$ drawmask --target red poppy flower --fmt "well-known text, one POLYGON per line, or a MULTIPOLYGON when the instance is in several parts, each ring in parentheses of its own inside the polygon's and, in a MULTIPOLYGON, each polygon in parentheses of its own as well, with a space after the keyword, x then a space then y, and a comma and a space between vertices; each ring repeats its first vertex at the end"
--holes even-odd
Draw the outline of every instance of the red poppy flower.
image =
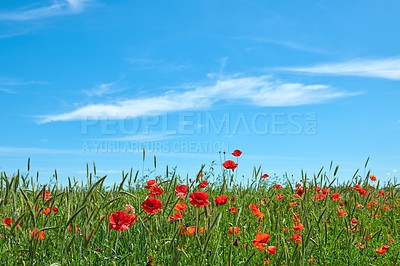
POLYGON ((232 154, 233 156, 238 157, 243 153, 239 150, 235 150, 232 154))
POLYGON ((11 218, 5 218, 4 221, 4 225, 7 225, 5 226, 11 227, 11 226, 13 223, 13 219, 11 218))
POLYGON ((231 213, 237 213, 238 211, 235 207, 231 207, 230 210, 231 213))
POLYGON ((337 216, 347 215, 347 211, 342 209, 339 209, 339 213, 338 211, 337 216))
POLYGON ((284 187, 280 186, 282 185, 276 184, 272 186, 277 189, 281 189, 284 187))
POLYGON ((185 185, 180 185, 176 186, 175 190, 178 196, 182 199, 184 199, 186 197, 187 193, 187 186, 185 185))
POLYGON ((161 196, 163 194, 163 190, 158 187, 153 187, 152 186, 151 191, 148 195, 149 196, 161 196))
POLYGON ((235 204, 235 198, 233 194, 231 198, 231 203, 234 204, 235 204))
POLYGON ((313 188, 314 190, 319 192, 320 190, 321 192, 321 187, 317 186, 313 188))
POLYGON ((234 172, 234 169, 239 165, 237 164, 231 160, 228 160, 226 161, 222 164, 226 169, 232 169, 234 172))
POLYGON ((175 220, 183 219, 182 218, 182 216, 180 212, 178 212, 174 214, 174 217, 168 217, 168 221, 171 222, 175 220))
POLYGON ((270 176, 268 174, 264 174, 262 177, 263 178, 268 178, 270 176))
POLYGON ((186 232, 183 234, 188 235, 193 235, 195 234, 195 230, 196 230, 195 226, 190 226, 186 228, 186 232))
POLYGON ((191 204, 196 206, 196 208, 200 208, 202 206, 206 206, 210 204, 211 203, 207 200, 209 196, 210 195, 204 192, 194 192, 189 196, 190 202, 191 204))
POLYGON ((261 218, 262 220, 263 216, 263 213, 260 211, 258 206, 253 204, 251 204, 249 205, 249 209, 251 209, 252 210, 254 214, 253 216, 256 216, 261 218))
POLYGON ((50 206, 49 208, 45 208, 43 211, 43 215, 44 214, 48 215, 50 212, 50 206))
MULTIPOLYGON (((46 190, 45 193, 45 201, 49 201, 47 200, 51 199, 50 192, 46 190)), ((39 197, 43 197, 43 193, 41 193, 39 197)))
POLYGON ((304 226, 300 223, 294 223, 293 226, 293 230, 296 231, 301 231, 305 230, 304 226))
POLYGON ((144 187, 147 189, 151 189, 152 187, 156 187, 160 184, 155 182, 157 181, 153 180, 148 180, 150 181, 146 181, 147 186, 144 187))
POLYGON ((132 225, 136 222, 137 218, 136 214, 129 214, 123 211, 119 211, 112 213, 110 216, 110 222, 109 229, 111 229, 119 231, 124 231, 126 230, 132 225))
POLYGON ((370 174, 370 179, 375 182, 377 181, 377 178, 375 176, 371 175, 370 174))
POLYGON ((388 245, 384 245, 380 248, 377 248, 376 251, 377 254, 382 254, 386 253, 386 252, 389 248, 389 246, 388 245))
MULTIPOLYGON (((44 231, 40 231, 39 233, 35 235, 35 239, 37 239, 39 236, 39 240, 44 240, 45 235, 44 231)), ((38 231, 40 230, 36 228, 37 229, 32 230, 31 232, 31 236, 32 236, 38 231)))
POLYGON ((324 189, 321 191, 323 195, 324 193, 325 195, 330 193, 330 189, 324 189))
POLYGON ((162 204, 160 200, 156 198, 154 198, 148 197, 141 205, 144 210, 148 213, 152 214, 156 214, 158 211, 162 209, 162 204))
POLYGON ((279 200, 285 197, 283 194, 277 194, 277 195, 276 199, 279 200))
POLYGON ((296 189, 296 196, 297 194, 300 198, 301 197, 304 191, 303 187, 299 187, 301 188, 296 189))
POLYGON ((340 194, 338 193, 333 193, 331 197, 332 200, 337 201, 340 199, 340 194))
POLYGON ((353 225, 356 225, 358 221, 357 219, 353 218, 351 221, 352 226, 353 225))
POLYGON ((261 250, 259 251, 264 251, 266 243, 270 241, 270 236, 268 234, 261 232, 256 235, 256 239, 254 240, 252 240, 252 242, 256 249, 261 250))
POLYGON ((54 207, 53 206, 53 211, 54 213, 58 211, 58 208, 54 207))
POLYGON ((266 243, 270 241, 270 235, 266 233, 261 232, 257 234, 256 237, 256 241, 260 242, 261 243, 266 243))
POLYGON ((207 187, 207 186, 209 183, 205 180, 204 179, 198 188, 199 189, 201 189, 207 187))
POLYGON ((217 196, 215 200, 215 203, 218 205, 225 205, 227 203, 228 197, 229 196, 223 195, 219 196, 217 196))
POLYGON ((181 203, 177 203, 174 208, 176 210, 180 212, 182 212, 187 208, 187 204, 183 202, 179 202, 181 203))
POLYGON ((270 246, 267 248, 267 252, 270 254, 274 255, 276 252, 276 247, 274 246, 270 246))
POLYGON ((254 204, 250 204, 249 207, 250 210, 254 211, 258 211, 259 209, 259 207, 258 206, 254 204))
POLYGON ((293 237, 288 239, 296 242, 300 242, 301 243, 302 242, 302 238, 300 237, 300 233, 294 234, 296 233, 293 233, 293 237))

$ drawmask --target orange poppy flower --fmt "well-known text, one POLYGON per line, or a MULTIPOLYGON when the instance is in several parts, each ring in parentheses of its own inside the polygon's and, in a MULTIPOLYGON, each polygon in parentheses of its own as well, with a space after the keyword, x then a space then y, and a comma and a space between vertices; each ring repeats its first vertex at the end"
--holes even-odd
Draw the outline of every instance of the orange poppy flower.
POLYGON ((267 248, 267 252, 270 254, 274 255, 276 252, 276 247, 274 246, 270 246, 267 248))
POLYGON ((230 210, 231 213, 237 213, 238 211, 235 207, 231 207, 230 210))
POLYGON ((382 254, 386 253, 386 252, 389 248, 389 246, 385 245, 384 245, 381 247, 376 249, 376 253, 378 254, 382 254))
MULTIPOLYGON (((40 231, 39 233, 35 235, 35 239, 37 239, 39 236, 39 240, 44 240, 45 235, 44 231, 40 231)), ((36 228, 37 229, 32 230, 31 232, 31 236, 32 236, 38 231, 40 230, 36 228)))
POLYGON ((296 231, 301 231, 305 230, 304 226, 300 223, 294 223, 293 226, 293 230, 296 231))
POLYGON ((178 203, 177 203, 174 208, 176 210, 180 212, 182 212, 186 209, 188 205, 186 203, 182 202, 178 203))
POLYGON ((233 235, 233 233, 236 235, 238 235, 242 233, 243 232, 239 230, 241 229, 237 226, 234 227, 236 228, 230 227, 230 228, 228 232, 227 233, 231 235, 233 235))

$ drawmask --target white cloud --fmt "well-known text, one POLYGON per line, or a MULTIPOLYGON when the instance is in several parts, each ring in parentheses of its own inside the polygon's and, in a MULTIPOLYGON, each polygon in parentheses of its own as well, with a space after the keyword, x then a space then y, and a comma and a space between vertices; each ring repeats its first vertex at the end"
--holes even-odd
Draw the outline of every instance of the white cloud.
POLYGON ((105 95, 113 94, 119 92, 123 91, 127 89, 126 87, 121 87, 118 85, 119 81, 113 81, 115 82, 108 83, 104 83, 99 85, 95 87, 90 90, 86 90, 84 91, 88 96, 93 97, 91 96, 101 97, 105 95))
POLYGON ((48 84, 46 82, 38 81, 25 81, 10 79, 2 77, 0 77, 0 92, 4 92, 10 94, 16 94, 17 92, 17 91, 13 89, 9 89, 8 87, 12 87, 29 85, 46 84, 48 84))
POLYGON ((86 4, 92 0, 63 0, 57 1, 53 0, 51 5, 28 9, 21 9, 17 11, 11 11, 5 12, 7 11, 0 12, 0 20, 22 21, 39 19, 49 17, 64 15, 75 14, 79 13, 83 11, 86 4))
POLYGON ((176 133, 177 132, 170 131, 172 132, 165 132, 162 134, 149 134, 151 133, 145 134, 132 134, 121 137, 113 138, 107 138, 95 139, 95 141, 134 141, 147 142, 163 140, 174 138, 178 137, 176 133))
POLYGON ((4 92, 10 94, 14 94, 16 93, 12 90, 3 88, 0 88, 0 92, 4 92))
POLYGON ((294 106, 321 103, 333 99, 351 96, 358 94, 338 90, 325 85, 318 84, 312 85, 306 85, 299 83, 285 83, 275 80, 268 76, 248 77, 234 76, 217 80, 213 85, 199 85, 173 91, 169 91, 159 96, 155 96, 144 98, 138 98, 121 101, 114 103, 101 103, 88 105, 67 113, 46 115, 39 117, 39 123, 46 123, 58 121, 63 121, 82 120, 91 118, 96 119, 106 119, 110 117, 117 119, 123 119, 129 117, 135 117, 156 115, 168 112, 184 111, 191 110, 202 110, 207 109, 217 102, 223 101, 231 103, 244 104, 263 107, 294 106))
POLYGON ((141 58, 126 58, 125 60, 134 66, 139 70, 155 70, 163 72, 167 72, 180 71, 180 70, 185 69, 192 68, 192 65, 184 63, 168 62, 166 62, 162 60, 157 60, 141 58))
POLYGON ((54 149, 40 148, 20 147, 8 147, 0 146, 0 155, 4 155, 19 154, 27 155, 28 154, 74 154, 81 153, 81 151, 79 150, 74 150, 54 149))
POLYGON ((309 67, 304 67, 282 68, 284 70, 317 74, 330 74, 334 75, 355 76, 372 77, 389 79, 396 80, 400 80, 400 57, 392 57, 394 58, 378 59, 374 60, 364 59, 359 59, 346 62, 336 63, 322 64, 309 67))
MULTIPOLYGON (((259 37, 252 37, 244 36, 246 37, 241 37, 237 39, 242 39, 263 43, 274 44, 286 47, 291 49, 312 53, 322 54, 331 53, 330 51, 323 50, 319 48, 301 44, 301 43, 291 41, 281 40, 271 38, 259 37)), ((254 48, 255 47, 250 47, 250 49, 254 48)), ((248 51, 249 47, 245 50, 248 51)))

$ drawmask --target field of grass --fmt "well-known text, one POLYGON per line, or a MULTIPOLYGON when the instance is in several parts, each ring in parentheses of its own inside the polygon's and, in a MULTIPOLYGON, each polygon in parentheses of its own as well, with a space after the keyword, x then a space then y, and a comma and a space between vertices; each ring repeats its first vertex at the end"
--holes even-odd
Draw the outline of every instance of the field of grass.
POLYGON ((234 170, 238 157, 228 155, 231 162, 202 167, 197 176, 180 176, 174 169, 156 170, 156 158, 151 171, 135 170, 122 174, 121 181, 110 187, 105 185, 106 177, 97 176, 95 165, 87 168, 87 175, 84 181, 67 178, 66 186, 59 184, 57 172, 48 184, 40 184, 38 176, 27 171, 19 171, 11 176, 1 173, 0 200, 2 223, 0 230, 0 265, 48 265, 55 263, 62 265, 292 265, 395 265, 399 258, 400 244, 399 232, 400 220, 399 210, 396 205, 400 202, 398 183, 389 182, 383 186, 368 169, 367 165, 351 177, 341 177, 346 183, 338 181, 339 169, 332 165, 311 175, 303 174, 297 177, 275 177, 260 167, 245 175, 246 183, 235 182, 240 165, 234 170))

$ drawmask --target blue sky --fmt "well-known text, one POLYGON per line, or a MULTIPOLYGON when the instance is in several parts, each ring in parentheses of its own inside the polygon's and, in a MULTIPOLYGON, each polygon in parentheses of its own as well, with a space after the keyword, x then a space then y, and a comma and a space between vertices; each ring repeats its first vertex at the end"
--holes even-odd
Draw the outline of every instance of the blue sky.
POLYGON ((387 1, 384 5, 374 1, 186 1, 153 1, 44 0, 40 1, 2 1, 0 5, 0 123, 0 169, 10 174, 19 168, 26 170, 27 157, 31 157, 33 171, 40 170, 42 181, 47 181, 56 167, 61 181, 70 176, 83 177, 86 163, 95 161, 100 174, 107 174, 119 181, 121 170, 142 169, 141 147, 146 147, 148 156, 146 167, 153 167, 152 156, 157 155, 158 173, 163 172, 165 165, 177 166, 180 174, 195 175, 202 164, 220 163, 219 150, 230 152, 239 148, 244 152, 239 161, 239 176, 249 177, 253 166, 261 165, 264 173, 281 175, 286 172, 298 179, 301 169, 311 174, 332 161, 340 166, 339 178, 346 181, 371 156, 370 166, 376 176, 385 181, 397 176, 400 169, 400 112, 397 106, 400 99, 400 39, 397 34, 400 27, 397 11, 400 5, 397 1, 387 1))

